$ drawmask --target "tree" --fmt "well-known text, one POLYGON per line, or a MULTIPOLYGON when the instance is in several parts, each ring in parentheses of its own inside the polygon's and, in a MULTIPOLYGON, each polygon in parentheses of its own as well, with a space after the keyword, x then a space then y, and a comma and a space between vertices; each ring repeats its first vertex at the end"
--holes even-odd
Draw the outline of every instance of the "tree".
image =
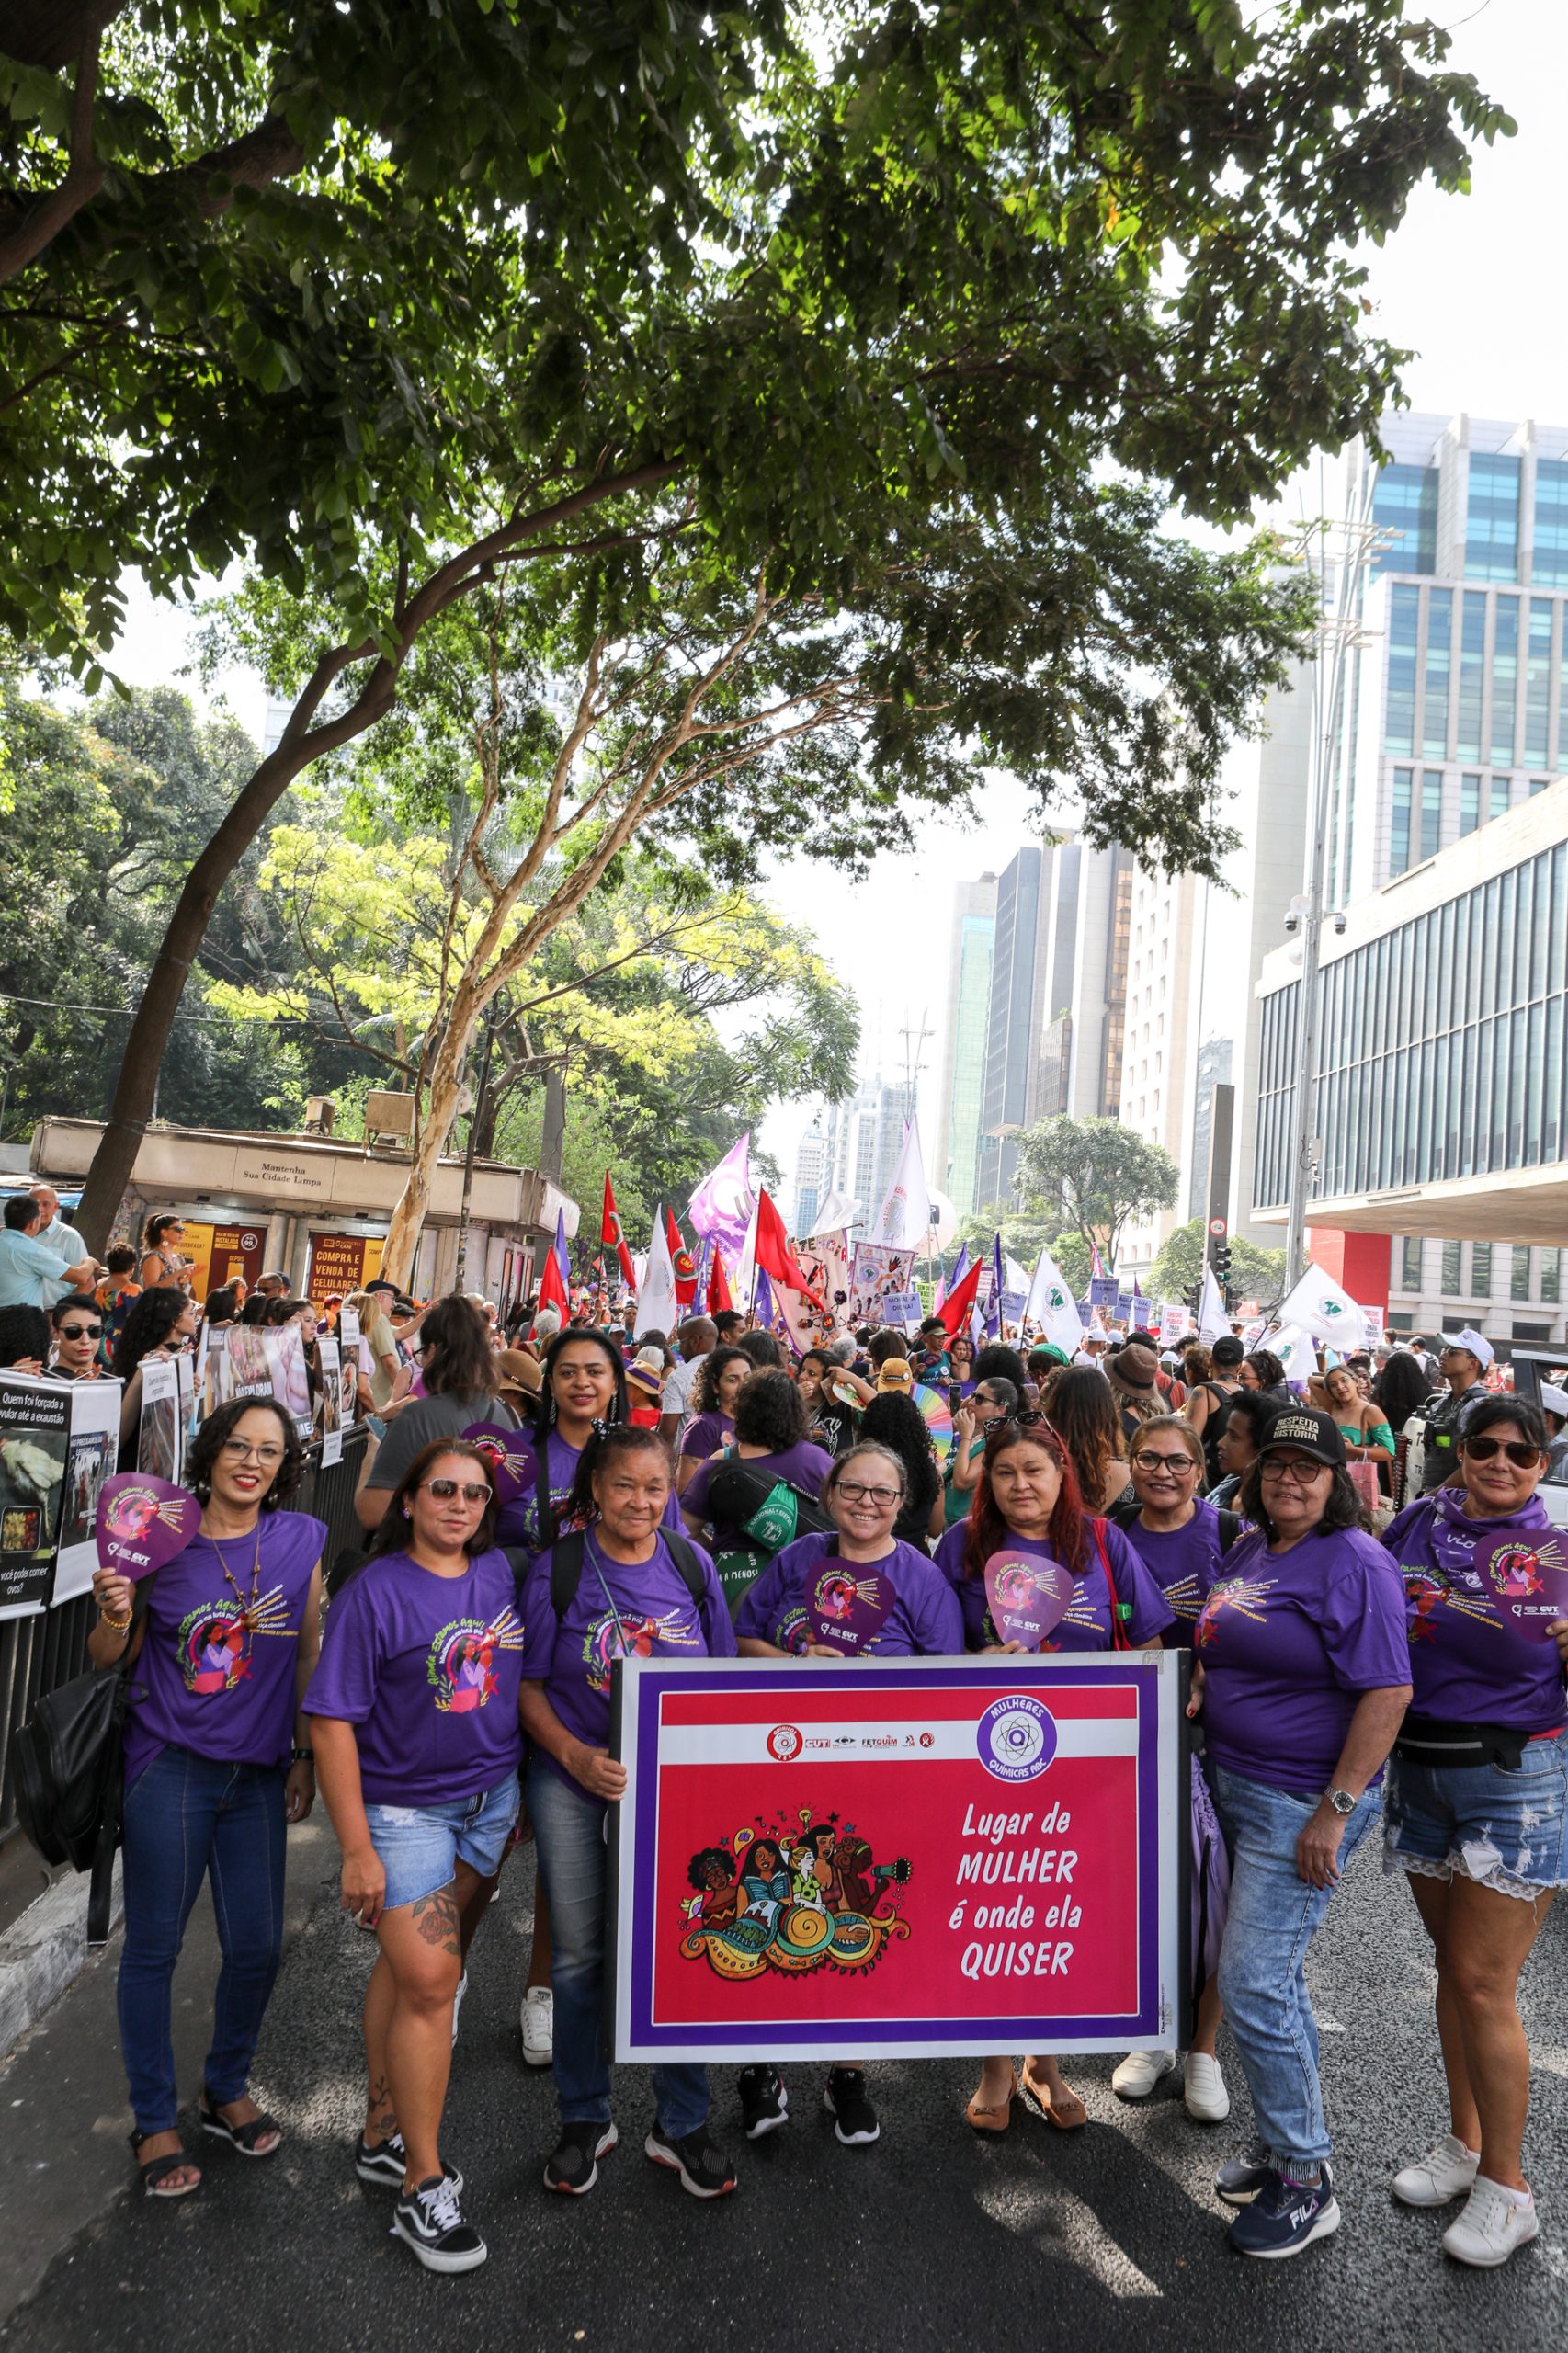
POLYGON ((1018 1142, 1018 1178, 1027 1194, 1037 1199, 1047 1213, 1061 1210, 1087 1249, 1097 1245, 1108 1268, 1114 1269, 1125 1225, 1172 1206, 1179 1189, 1180 1171, 1170 1154, 1110 1118, 1074 1119, 1059 1114, 1026 1131, 1018 1142))
MULTIPOLYGON (((1182 1298, 1189 1288, 1202 1281, 1208 1236, 1202 1220, 1194 1220, 1173 1230, 1151 1267, 1150 1282, 1157 1295, 1172 1301, 1182 1298)), ((1255 1297, 1264 1303, 1283 1295, 1287 1252, 1262 1248, 1236 1236, 1230 1243, 1232 1257, 1231 1286, 1242 1297, 1255 1297)))
MULTIPOLYGON (((570 213, 555 131, 541 192, 517 186, 539 106, 480 105, 474 220, 436 173, 431 221, 445 245, 398 266, 416 212, 394 129, 391 187, 354 179, 363 151, 379 157, 381 70, 370 67, 371 131, 353 74, 281 74, 282 119, 302 119, 372 216, 368 244, 353 205, 301 227, 316 189, 256 199, 260 233, 235 256, 175 242, 182 344, 146 361, 147 399, 92 416, 86 488, 72 474, 86 364, 53 345, 25 358, 10 478, 40 483, 22 581, 101 580, 127 554, 166 582, 247 539, 268 576, 325 603, 288 727, 195 864, 153 967, 79 1221, 91 1238, 126 1178, 187 967, 228 872, 297 774, 389 713, 422 631, 513 559, 597 561, 620 545, 646 568, 674 510, 740 586, 836 604, 871 593, 860 567, 902 561, 903 626, 882 653, 869 813, 892 813, 931 715, 926 692, 998 633, 1032 632, 1033 691, 1016 706, 1005 661, 967 711, 976 755, 993 734, 1026 743, 1030 772, 1067 780, 1075 741, 1128 717, 1128 665, 1179 667, 1184 618, 1102 552, 1088 518, 1148 532, 1172 494, 1189 513, 1232 523, 1314 448, 1376 426, 1397 355, 1363 336, 1356 240, 1390 230, 1422 176, 1463 185, 1468 135, 1506 127, 1467 79, 1440 71, 1447 37, 1403 20, 1400 0, 1323 0, 1246 25, 1229 0, 1132 0, 1111 28, 1089 0, 1051 0, 991 33, 954 0, 915 13, 899 4, 880 16, 802 20, 798 40, 765 20, 723 17, 711 77, 675 119, 670 180, 636 171, 654 99, 597 105, 592 161, 570 213), (207 417, 219 454, 191 510, 179 454, 207 417), (282 453, 268 523, 233 485, 282 453), (165 372, 189 381, 194 401, 176 438, 154 387, 165 372), (223 407, 233 366, 274 405, 250 438, 251 401, 223 407), (206 283, 214 274, 235 290, 210 332, 206 283), (655 187, 653 252, 636 232, 640 192, 655 187)), ((1214 841, 1210 783, 1233 711, 1221 697, 1138 698, 1117 779, 1133 847, 1174 856, 1214 841)), ((143 335, 133 254, 105 276, 41 290, 50 319, 85 301, 104 370, 143 335)), ((594 17, 576 43, 540 8, 574 90, 594 91, 618 17, 594 17)), ((1260 673, 1257 560, 1240 564, 1221 646, 1260 673)), ((303 36, 338 59, 365 14, 316 4, 303 36)), ((634 61, 640 94, 667 77, 663 12, 634 61)), ((148 39, 148 78, 204 89, 188 67, 169 76, 161 11, 148 39)), ((430 98, 436 117, 460 119, 472 58, 430 98)), ((494 12, 508 34, 535 19, 517 4, 494 12)), ((22 272, 13 324, 40 291, 22 272)))

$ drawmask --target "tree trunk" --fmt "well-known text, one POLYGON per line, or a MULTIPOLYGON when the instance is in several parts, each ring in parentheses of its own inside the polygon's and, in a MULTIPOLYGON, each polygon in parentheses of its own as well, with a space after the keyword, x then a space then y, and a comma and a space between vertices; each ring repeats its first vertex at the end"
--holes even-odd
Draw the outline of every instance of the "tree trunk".
POLYGON ((562 1175, 566 1116, 566 1090, 564 1071, 553 1068, 547 1075, 546 1080, 539 1173, 559 1185, 562 1175))
POLYGON ((381 1262, 382 1273, 403 1287, 410 1281, 438 1165, 460 1102, 462 1064, 476 1010, 471 1009, 466 1021, 460 1023, 456 1005, 431 1070, 427 1108, 416 1137, 405 1184, 392 1214, 381 1262))

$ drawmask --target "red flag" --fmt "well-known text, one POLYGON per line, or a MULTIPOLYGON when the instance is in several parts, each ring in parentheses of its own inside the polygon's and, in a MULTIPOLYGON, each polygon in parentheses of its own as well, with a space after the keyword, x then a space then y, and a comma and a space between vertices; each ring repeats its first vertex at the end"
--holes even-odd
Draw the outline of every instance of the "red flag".
POLYGON ((967 1327, 974 1304, 983 1261, 977 1257, 937 1312, 949 1339, 967 1327))
POLYGON ((563 1327, 569 1319, 570 1306, 558 1259, 553 1245, 546 1248, 536 1306, 536 1314, 547 1307, 553 1307, 559 1311, 563 1327))
POLYGON ((756 1268, 777 1281, 813 1301, 819 1306, 825 1306, 798 1262, 779 1211, 765 1189, 758 1190, 755 1262, 756 1268))
POLYGON ((623 1279, 628 1289, 635 1290, 636 1285, 634 1267, 630 1251, 624 1240, 620 1219, 615 1202, 610 1176, 607 1169, 605 1177, 603 1208, 601 1225, 601 1245, 607 1248, 613 1247, 617 1254, 623 1279))
POLYGON ((707 1312, 710 1317, 732 1309, 733 1305, 721 1251, 716 1243, 712 1252, 706 1302, 707 1312))
POLYGON ((697 1287, 697 1272, 695 1263, 682 1238, 679 1227, 672 1211, 666 1207, 665 1212, 666 1234, 676 1282, 677 1305, 683 1312, 690 1309, 695 1302, 697 1287))

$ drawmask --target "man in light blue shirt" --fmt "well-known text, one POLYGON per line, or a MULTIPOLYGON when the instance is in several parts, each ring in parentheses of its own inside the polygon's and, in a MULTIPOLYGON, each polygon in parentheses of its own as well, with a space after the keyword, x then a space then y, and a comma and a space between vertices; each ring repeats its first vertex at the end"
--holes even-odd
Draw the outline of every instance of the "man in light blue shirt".
POLYGON ((6 1202, 0 1235, 0 1306, 23 1305, 47 1307, 72 1290, 90 1288, 98 1271, 89 1254, 74 1264, 38 1240, 42 1219, 39 1202, 29 1195, 13 1197, 6 1202))
POLYGON ((91 1256, 81 1235, 66 1220, 62 1213, 59 1197, 53 1187, 40 1181, 30 1188, 31 1197, 40 1205, 41 1223, 34 1238, 47 1249, 64 1258, 69 1266, 89 1261, 91 1256))

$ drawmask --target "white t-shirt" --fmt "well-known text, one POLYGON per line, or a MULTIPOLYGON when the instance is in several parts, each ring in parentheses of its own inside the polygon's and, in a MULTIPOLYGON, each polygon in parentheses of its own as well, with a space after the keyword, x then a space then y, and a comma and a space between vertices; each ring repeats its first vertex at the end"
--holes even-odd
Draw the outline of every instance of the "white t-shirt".
POLYGON ((695 1415, 691 1401, 691 1394, 704 1358, 700 1356, 695 1359, 679 1361, 665 1379, 662 1400, 663 1415, 677 1415, 682 1418, 676 1435, 677 1441, 695 1415))

